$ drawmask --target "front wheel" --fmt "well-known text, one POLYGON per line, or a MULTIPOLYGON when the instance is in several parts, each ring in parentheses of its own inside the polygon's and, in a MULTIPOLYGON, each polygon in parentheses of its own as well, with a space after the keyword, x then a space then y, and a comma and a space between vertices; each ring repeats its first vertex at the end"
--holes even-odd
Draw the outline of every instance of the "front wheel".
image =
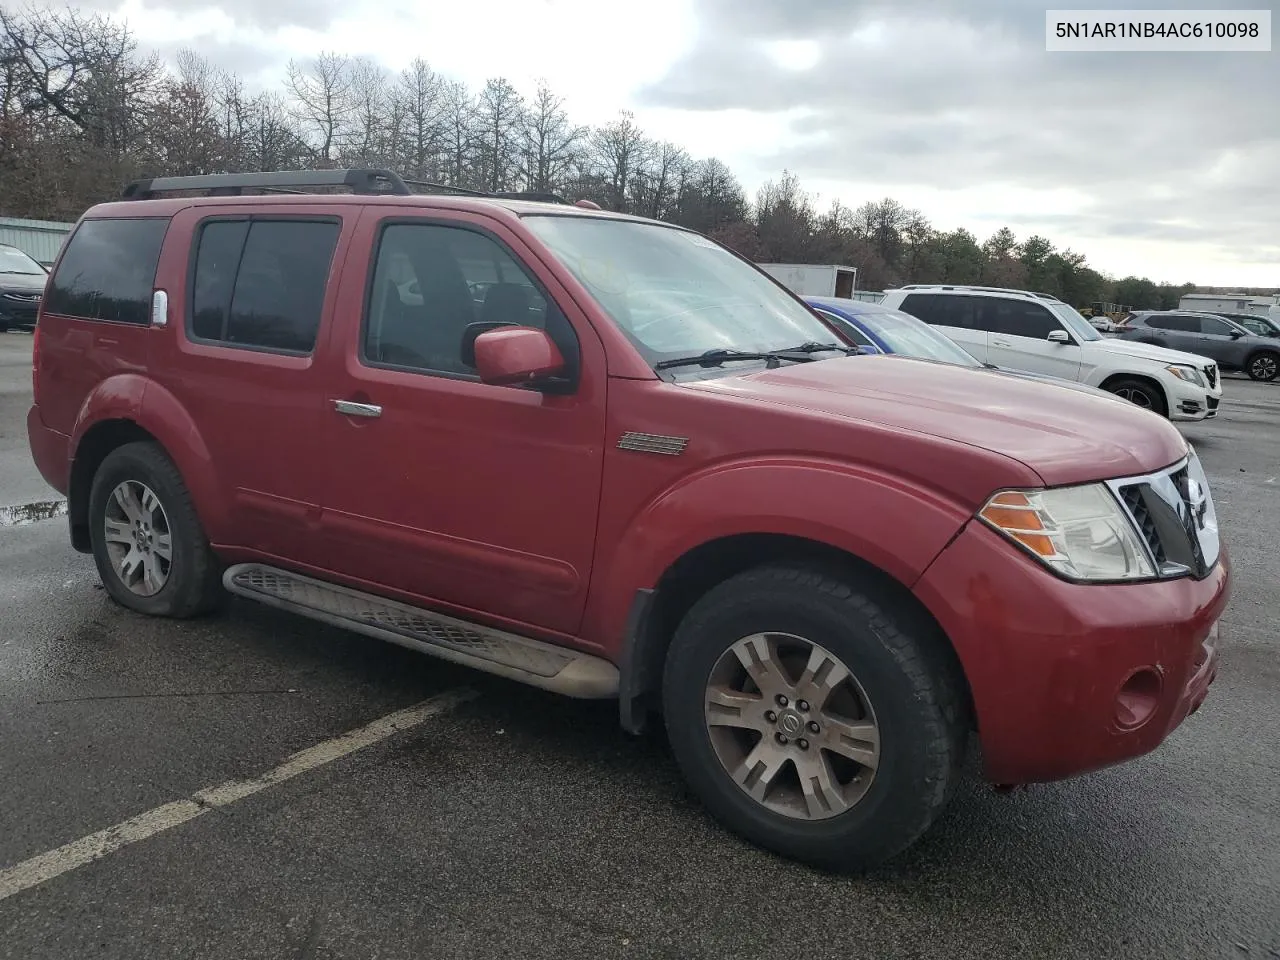
POLYGON ((1280 354, 1267 351, 1262 351, 1250 357, 1246 369, 1249 376, 1256 381, 1269 382, 1275 380, 1280 370, 1280 354))
POLYGON ((1144 381, 1133 379, 1123 379, 1108 384, 1106 388, 1109 392, 1138 406, 1163 416, 1167 416, 1167 408, 1163 395, 1159 389, 1144 381))
POLYGON ((967 728, 956 671, 938 645, 940 638, 913 635, 909 620, 835 575, 800 567, 766 566, 739 575, 714 588, 698 601, 677 629, 664 673, 664 711, 673 752, 690 786, 717 819, 750 841, 788 857, 829 869, 867 869, 901 852, 926 831, 944 807, 961 769, 967 728))

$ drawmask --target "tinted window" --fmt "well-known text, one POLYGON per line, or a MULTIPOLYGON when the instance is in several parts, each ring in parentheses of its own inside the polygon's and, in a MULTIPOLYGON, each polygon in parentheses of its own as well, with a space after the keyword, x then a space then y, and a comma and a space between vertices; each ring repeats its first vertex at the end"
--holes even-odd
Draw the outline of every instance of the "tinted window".
POLYGON ((1146 318, 1146 324, 1150 327, 1185 332, 1199 332, 1199 324, 1196 318, 1182 315, 1151 315, 1146 318))
POLYGON ((980 314, 980 306, 983 298, 968 296, 956 296, 932 294, 908 294, 899 309, 929 324, 967 329, 982 329, 980 314))
POLYGON ((547 299, 516 260, 496 241, 477 231, 436 225, 402 223, 385 226, 378 244, 364 329, 363 356, 367 361, 455 375, 474 375, 476 370, 462 359, 464 333, 471 324, 530 326, 547 330, 560 349, 572 373, 576 369, 578 349, 576 336, 555 303, 547 299))
POLYGON ((145 325, 150 322, 150 306, 160 250, 168 223, 168 219, 97 219, 83 221, 72 236, 49 286, 45 307, 48 312, 80 318, 145 325))
POLYGON ((1025 301, 995 298, 987 298, 984 307, 985 329, 995 333, 1045 340, 1051 331, 1062 329, 1062 324, 1043 306, 1025 301))
POLYGON ((1204 334, 1228 337, 1236 330, 1233 326, 1222 320, 1215 317, 1199 317, 1200 332, 1204 334))
POLYGON ((297 220, 210 221, 201 228, 192 293, 191 330, 193 337, 234 345, 308 354, 315 346, 330 268, 341 227, 335 222, 297 220))

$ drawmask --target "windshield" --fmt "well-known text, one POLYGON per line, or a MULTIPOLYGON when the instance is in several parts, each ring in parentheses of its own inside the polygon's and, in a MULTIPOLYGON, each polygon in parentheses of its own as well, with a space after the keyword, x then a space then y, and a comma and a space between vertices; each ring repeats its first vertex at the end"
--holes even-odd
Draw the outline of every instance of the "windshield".
POLYGON ((649 223, 576 216, 526 215, 525 222, 589 291, 650 364, 715 350, 763 352, 780 350, 807 343, 840 343, 837 335, 803 305, 790 297, 765 275, 704 237, 684 230, 649 223))
POLYGON ((36 261, 20 250, 12 246, 0 245, 0 274, 18 274, 44 276, 46 271, 36 261))
POLYGON ((1095 341, 1105 339, 1089 321, 1070 305, 1063 303, 1048 304, 1051 310, 1077 338, 1083 341, 1095 341))
POLYGON ((980 362, 953 341, 918 319, 902 312, 886 310, 882 312, 870 312, 858 314, 858 320, 889 346, 892 353, 973 367, 983 366, 980 362))

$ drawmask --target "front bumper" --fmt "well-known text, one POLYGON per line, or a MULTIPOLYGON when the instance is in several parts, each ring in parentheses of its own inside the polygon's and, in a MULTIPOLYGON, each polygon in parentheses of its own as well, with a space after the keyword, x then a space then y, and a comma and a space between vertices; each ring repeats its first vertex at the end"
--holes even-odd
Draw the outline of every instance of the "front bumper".
POLYGON ((1169 419, 1176 421, 1199 421, 1216 417, 1223 393, 1220 371, 1215 368, 1211 387, 1200 387, 1177 378, 1168 377, 1164 384, 1169 410, 1169 419))
POLYGON ((980 523, 971 522, 929 569, 914 590, 953 642, 970 685, 987 779, 1002 785, 1057 780, 1131 759, 1153 750, 1203 702, 1217 671, 1217 624, 1230 596, 1230 561, 1224 548, 1218 562, 1202 581, 1188 578, 1122 585, 1080 585, 1062 581, 980 523))

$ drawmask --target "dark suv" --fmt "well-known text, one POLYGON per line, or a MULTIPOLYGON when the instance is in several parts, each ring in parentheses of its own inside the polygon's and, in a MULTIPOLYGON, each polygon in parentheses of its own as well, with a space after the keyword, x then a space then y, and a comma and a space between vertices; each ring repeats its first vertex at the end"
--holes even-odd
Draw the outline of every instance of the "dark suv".
POLYGON ((1127 316, 1120 338, 1197 354, 1215 360, 1224 370, 1244 370, 1253 380, 1274 381, 1280 371, 1280 346, 1275 339, 1256 335, 1237 323, 1214 314, 1184 311, 1140 311, 1127 316))

